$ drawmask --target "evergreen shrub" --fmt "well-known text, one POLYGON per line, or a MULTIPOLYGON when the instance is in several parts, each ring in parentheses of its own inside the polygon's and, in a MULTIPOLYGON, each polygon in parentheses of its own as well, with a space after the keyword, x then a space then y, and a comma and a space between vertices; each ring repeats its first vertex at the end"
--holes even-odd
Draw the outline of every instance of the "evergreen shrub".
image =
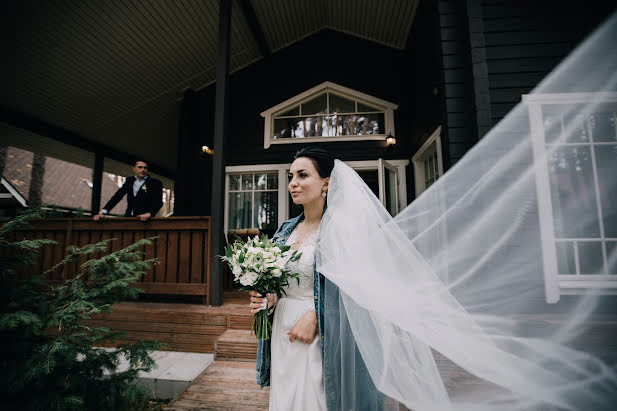
POLYGON ((41 248, 56 242, 45 239, 26 239, 23 234, 29 219, 40 217, 40 211, 29 211, 7 222, 0 229, 0 338, 4 346, 0 356, 0 408, 28 410, 131 410, 148 409, 148 391, 133 384, 139 372, 152 370, 154 363, 149 354, 163 345, 153 341, 140 341, 134 344, 118 344, 114 353, 98 347, 122 338, 122 334, 107 327, 89 325, 87 320, 98 314, 110 313, 112 302, 136 297, 142 291, 129 285, 137 281, 155 261, 143 259, 143 247, 152 243, 149 239, 141 240, 121 250, 106 255, 109 240, 81 247, 69 247, 65 258, 48 271, 41 273, 32 273, 32 265, 41 248), (47 280, 50 273, 67 265, 74 266, 81 255, 89 260, 81 265, 75 275, 59 284, 51 284, 47 280), (123 354, 130 364, 128 369, 121 372, 117 371, 119 353, 123 354), (99 254, 106 254, 99 258, 93 258, 99 254))

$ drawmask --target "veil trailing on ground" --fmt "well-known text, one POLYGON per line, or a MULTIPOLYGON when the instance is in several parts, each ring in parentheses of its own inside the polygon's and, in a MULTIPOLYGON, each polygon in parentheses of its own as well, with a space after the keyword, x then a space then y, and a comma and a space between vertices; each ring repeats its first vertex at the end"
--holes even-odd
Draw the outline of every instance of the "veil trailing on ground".
MULTIPOLYGON (((610 333, 615 334, 616 298, 604 295, 617 281, 617 85, 617 16, 613 16, 568 58, 450 170, 394 219, 353 170, 338 160, 331 176, 327 210, 323 217, 318 239, 317 270, 339 289, 340 315, 346 318, 345 326, 327 332, 340 334, 340 341, 355 341, 373 381, 382 393, 414 410, 610 410, 617 402, 616 348, 610 333)), ((354 344, 341 344, 336 348, 341 350, 341 378, 354 379, 357 363, 349 353, 354 344)), ((341 409, 352 408, 342 398, 341 409)))

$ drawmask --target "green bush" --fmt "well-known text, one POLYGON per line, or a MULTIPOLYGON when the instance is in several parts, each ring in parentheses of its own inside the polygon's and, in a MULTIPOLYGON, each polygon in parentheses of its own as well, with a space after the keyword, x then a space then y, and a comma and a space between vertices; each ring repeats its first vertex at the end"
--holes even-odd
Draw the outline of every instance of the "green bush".
POLYGON ((141 277, 154 261, 143 259, 143 246, 152 243, 147 239, 141 240, 130 246, 99 258, 92 258, 80 266, 77 275, 59 285, 51 285, 45 280, 49 273, 77 260, 81 256, 93 257, 94 253, 106 251, 109 240, 79 248, 69 247, 66 257, 53 268, 43 273, 30 273, 26 279, 16 277, 18 272, 27 272, 42 246, 56 243, 50 240, 30 240, 21 238, 20 231, 27 227, 29 219, 39 217, 39 212, 26 212, 0 227, 0 337, 5 347, 0 355, 0 409, 29 409, 53 410, 77 409, 98 410, 129 410, 147 409, 148 391, 133 384, 140 371, 149 371, 155 364, 148 354, 163 345, 152 341, 140 341, 132 345, 117 345, 115 353, 96 347, 121 338, 122 334, 105 327, 87 325, 87 320, 96 314, 110 313, 112 302, 136 297, 141 291, 129 285, 141 277), (129 360, 130 366, 126 371, 117 372, 118 352, 129 360))

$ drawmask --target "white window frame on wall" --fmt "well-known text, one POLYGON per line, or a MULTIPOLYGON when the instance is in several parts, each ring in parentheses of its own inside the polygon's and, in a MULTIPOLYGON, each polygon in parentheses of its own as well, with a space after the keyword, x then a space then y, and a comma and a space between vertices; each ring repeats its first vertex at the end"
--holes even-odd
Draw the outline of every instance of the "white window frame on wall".
MULTIPOLYGON (((535 166, 541 238, 542 245, 546 300, 550 303, 558 302, 561 295, 573 295, 585 293, 592 289, 599 294, 608 295, 617 295, 617 276, 609 274, 599 275, 559 274, 556 249, 556 239, 554 234, 553 215, 550 192, 548 165, 546 160, 545 137, 542 113, 542 105, 558 105, 587 104, 592 101, 596 103, 617 103, 617 93, 610 93, 603 92, 597 93, 534 94, 530 95, 523 95, 523 102, 528 106, 535 166)), ((596 164, 592 162, 594 176, 596 173, 596 164)), ((595 193, 599 193, 597 180, 595 180, 596 189, 595 193)), ((600 239, 606 239, 602 229, 600 239)), ((604 258, 606 259, 606 253, 603 249, 604 258)), ((597 201, 599 208, 601 203, 597 201)))
POLYGON ((278 217, 277 226, 278 226, 287 219, 286 195, 287 191, 287 171, 291 164, 266 164, 264 165, 252 165, 230 166, 226 166, 225 185, 225 196, 224 231, 228 232, 229 216, 229 189, 230 185, 229 178, 229 174, 277 172, 278 180, 277 184, 278 190, 278 194, 277 198, 278 206, 277 213, 278 217))
MULTIPOLYGON (((224 231, 228 232, 229 216, 229 174, 254 173, 277 172, 278 176, 278 207, 277 211, 278 219, 277 225, 279 226, 289 218, 287 179, 288 171, 292 163, 284 164, 243 165, 231 166, 226 166, 225 171, 225 196, 224 231)), ((406 168, 409 164, 409 160, 387 160, 388 163, 397 169, 398 191, 398 202, 399 210, 403 209, 407 204, 406 179, 406 168)), ((347 165, 355 169, 373 169, 377 171, 379 175, 380 160, 368 160, 366 161, 353 161, 345 162, 347 165)), ((385 204, 385 198, 380 200, 385 204)))
POLYGON ((398 105, 340 85, 330 82, 325 82, 262 112, 261 115, 264 119, 264 148, 268 148, 273 144, 297 144, 319 142, 344 141, 377 140, 385 140, 390 134, 395 138, 395 132, 393 111, 397 109, 398 105), (298 105, 310 100, 315 97, 329 91, 344 97, 355 100, 367 105, 372 106, 379 107, 379 111, 384 110, 384 134, 353 135, 347 136, 327 136, 295 138, 273 139, 274 125, 274 117, 291 109, 298 105))
POLYGON ((416 198, 423 192, 426 190, 426 179, 424 165, 424 161, 430 153, 428 151, 434 141, 435 145, 435 149, 437 153, 437 170, 438 174, 437 179, 443 175, 443 159, 442 154, 441 133, 442 127, 438 126, 436 129, 423 144, 412 158, 414 170, 415 194, 416 198))

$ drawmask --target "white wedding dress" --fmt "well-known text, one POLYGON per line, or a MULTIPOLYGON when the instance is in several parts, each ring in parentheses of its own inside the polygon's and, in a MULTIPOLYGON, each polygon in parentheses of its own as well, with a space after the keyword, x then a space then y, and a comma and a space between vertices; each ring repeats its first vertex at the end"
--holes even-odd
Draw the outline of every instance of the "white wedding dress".
MULTIPOLYGON (((278 300, 273 321, 271 357, 271 373, 270 410, 326 410, 326 405, 322 373, 321 347, 319 335, 315 338, 311 344, 307 344, 297 341, 291 343, 287 333, 306 312, 314 309, 313 281, 315 248, 317 233, 316 231, 306 237, 301 243, 298 249, 302 254, 300 259, 292 264, 292 272, 300 273, 300 283, 293 279, 286 290, 287 295, 278 300)), ((288 245, 293 244, 297 239, 297 230, 294 230, 287 240, 288 245)))

